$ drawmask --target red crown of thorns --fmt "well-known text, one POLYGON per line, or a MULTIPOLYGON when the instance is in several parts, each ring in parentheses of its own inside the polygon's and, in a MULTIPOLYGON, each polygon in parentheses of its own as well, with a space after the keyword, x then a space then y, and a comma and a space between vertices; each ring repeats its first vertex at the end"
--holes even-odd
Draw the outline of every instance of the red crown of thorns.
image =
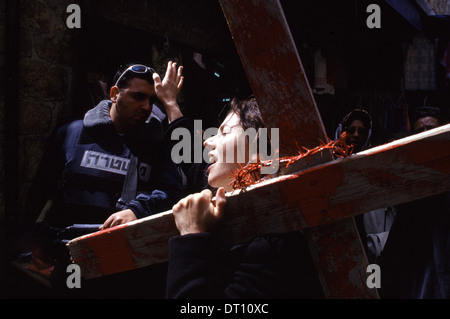
MULTIPOLYGON (((312 149, 308 149, 302 146, 297 155, 284 157, 277 159, 279 165, 287 167, 292 164, 302 159, 305 159, 311 157, 320 152, 327 149, 331 150, 334 157, 341 158, 351 155, 353 151, 353 146, 346 143, 347 132, 343 132, 339 138, 335 141, 330 141, 327 143, 322 142, 320 145, 312 149)), ((254 163, 250 163, 239 169, 233 174, 234 180, 230 184, 234 190, 239 189, 244 189, 250 186, 277 176, 277 174, 267 175, 262 177, 259 173, 262 167, 269 167, 274 164, 273 159, 265 161, 259 161, 254 163)))

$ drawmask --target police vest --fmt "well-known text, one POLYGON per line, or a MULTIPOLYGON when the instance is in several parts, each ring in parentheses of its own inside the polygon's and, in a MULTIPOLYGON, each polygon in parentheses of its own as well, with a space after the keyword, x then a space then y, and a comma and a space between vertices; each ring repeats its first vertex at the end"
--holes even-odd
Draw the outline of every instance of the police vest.
MULTIPOLYGON (((62 202, 65 210, 75 209, 79 212, 71 212, 79 219, 74 223, 103 223, 108 216, 117 210, 116 203, 121 196, 124 182, 130 162, 131 152, 124 142, 123 137, 115 133, 98 136, 89 134, 88 129, 81 124, 79 136, 71 154, 66 154, 67 158, 62 175, 61 188, 62 202), (97 218, 91 214, 98 215, 97 218)), ((138 164, 139 188, 149 186, 152 167, 149 163, 141 162, 138 164)), ((60 212, 68 218, 67 214, 60 212)))

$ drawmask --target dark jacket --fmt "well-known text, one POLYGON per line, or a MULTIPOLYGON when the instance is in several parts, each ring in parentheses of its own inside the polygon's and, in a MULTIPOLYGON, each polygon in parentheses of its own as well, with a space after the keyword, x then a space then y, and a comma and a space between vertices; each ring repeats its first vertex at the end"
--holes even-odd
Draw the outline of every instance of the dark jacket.
MULTIPOLYGON (((221 249, 214 235, 210 233, 204 233, 176 236, 170 239, 169 246, 169 263, 166 294, 166 298, 323 298, 323 294, 311 256, 302 232, 292 232, 294 233, 259 236, 249 242, 234 246, 229 249, 221 249)), ((183 170, 187 180, 186 193, 198 192, 208 187, 206 173, 207 163, 194 163, 180 163, 179 167, 183 170)), ((182 117, 171 123, 166 133, 166 138, 170 139, 173 130, 177 128, 185 128, 191 132, 190 137, 194 136, 192 120, 182 117)), ((180 141, 172 140, 172 146, 180 141)))
POLYGON ((173 237, 170 241, 169 263, 166 294, 167 298, 291 298, 324 298, 315 268, 303 233, 297 232, 283 234, 273 234, 256 237, 249 242, 233 246, 229 249, 220 249, 214 235, 209 233, 192 234, 173 237))
POLYGON ((397 215, 393 224, 385 247, 380 257, 381 281, 380 297, 385 298, 399 298, 428 299, 432 298, 445 299, 450 299, 450 191, 442 194, 433 196, 397 206, 397 215))

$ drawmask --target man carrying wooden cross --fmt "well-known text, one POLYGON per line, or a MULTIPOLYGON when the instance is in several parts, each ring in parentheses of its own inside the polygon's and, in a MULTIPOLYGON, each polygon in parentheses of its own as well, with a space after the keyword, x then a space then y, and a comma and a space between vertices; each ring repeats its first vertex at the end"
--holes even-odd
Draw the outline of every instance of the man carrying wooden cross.
MULTIPOLYGON (((341 161, 331 161, 331 152, 321 152, 301 166, 291 165, 280 177, 242 192, 228 196, 223 226, 216 230, 225 248, 247 242, 262 234, 285 233, 301 230, 307 233, 308 245, 318 271, 324 294, 328 298, 378 298, 377 290, 366 285, 367 261, 355 228, 353 216, 381 207, 395 205, 449 190, 450 128, 447 127, 362 152, 341 161)), ((221 0, 221 5, 266 126, 280 129, 280 157, 298 155, 299 147, 313 148, 328 140, 296 48, 285 19, 279 1, 253 1, 221 0)), ((96 234, 79 238, 68 244, 74 262, 80 266, 84 277, 88 279, 146 266, 166 261, 169 255, 167 241, 171 237, 180 235, 172 212, 166 212, 159 215, 96 234), (116 243, 113 248, 101 243, 116 243)), ((191 288, 193 292, 205 282, 200 280, 192 282, 187 286, 180 285, 173 290, 180 293, 180 288, 191 288)), ((220 201, 221 193, 217 193, 216 206, 220 201)))
POLYGON ((209 189, 186 197, 173 207, 173 215, 180 235, 170 239, 168 279, 166 296, 170 298, 324 298, 307 243, 301 231, 282 234, 269 234, 253 238, 250 242, 233 246, 228 249, 221 249, 219 238, 214 234, 224 216, 226 202, 225 191, 232 191, 231 183, 236 170, 250 161, 253 155, 246 146, 257 142, 249 140, 243 131, 250 128, 259 129, 264 126, 255 98, 243 101, 232 100, 231 109, 221 126, 217 135, 205 140, 204 145, 209 151, 208 155, 212 164, 207 169, 209 187, 219 187, 215 199, 209 189), (229 151, 239 154, 245 154, 245 163, 239 163, 236 156, 227 156, 229 151))

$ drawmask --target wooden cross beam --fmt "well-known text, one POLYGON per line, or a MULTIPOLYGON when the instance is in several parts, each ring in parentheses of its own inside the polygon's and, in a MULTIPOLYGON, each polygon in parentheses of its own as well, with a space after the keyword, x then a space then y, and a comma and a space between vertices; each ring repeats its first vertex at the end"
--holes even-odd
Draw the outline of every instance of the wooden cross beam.
MULTIPOLYGON (((227 194, 227 202, 224 225, 220 232, 223 247, 246 241, 255 236, 267 233, 288 232, 303 229, 309 229, 322 225, 334 226, 340 220, 371 210, 403 203, 430 196, 450 190, 450 124, 370 149, 343 159, 339 159, 295 173, 278 177, 255 185, 245 190, 227 194)), ((171 210, 125 224, 74 239, 67 244, 74 263, 80 266, 82 276, 87 279, 113 274, 167 261, 168 255, 168 239, 178 233, 171 210)))
MULTIPOLYGON (((256 1, 220 0, 221 5, 250 84, 257 100, 266 126, 270 128, 279 128, 280 143, 279 148, 280 156, 298 155, 299 147, 311 148, 328 139, 305 72, 279 0, 273 1, 260 0, 256 1)), ((378 298, 376 289, 368 290, 364 279, 368 263, 353 217, 338 222, 331 234, 329 227, 319 227, 306 231, 312 257, 315 261, 325 296, 329 298, 378 298), (338 238, 338 249, 329 249, 330 237, 338 238), (347 277, 347 280, 335 280, 338 278, 347 277)), ((333 158, 329 149, 305 164, 310 165, 327 162, 333 158)), ((289 166, 290 170, 282 170, 283 174, 307 167, 297 165, 289 166)))
MULTIPOLYGON (((285 232, 304 229, 310 239, 311 251, 316 261, 325 295, 330 298, 377 298, 375 289, 368 290, 365 283, 367 261, 357 233, 352 216, 374 209, 394 205, 449 190, 450 160, 450 127, 448 126, 354 155, 346 159, 332 161, 330 152, 325 151, 310 161, 304 161, 294 168, 299 171, 273 179, 254 186, 244 192, 228 194, 225 223, 221 232, 223 247, 248 240, 254 236, 266 233, 285 232)), ((304 71, 279 1, 254 1, 220 0, 223 10, 250 83, 267 126, 280 128, 280 155, 297 155, 298 146, 314 147, 327 138, 304 71)), ((178 234, 172 214, 169 210, 163 213, 72 240, 68 245, 73 261, 80 266, 83 278, 93 278, 167 261, 169 238, 178 234)))

